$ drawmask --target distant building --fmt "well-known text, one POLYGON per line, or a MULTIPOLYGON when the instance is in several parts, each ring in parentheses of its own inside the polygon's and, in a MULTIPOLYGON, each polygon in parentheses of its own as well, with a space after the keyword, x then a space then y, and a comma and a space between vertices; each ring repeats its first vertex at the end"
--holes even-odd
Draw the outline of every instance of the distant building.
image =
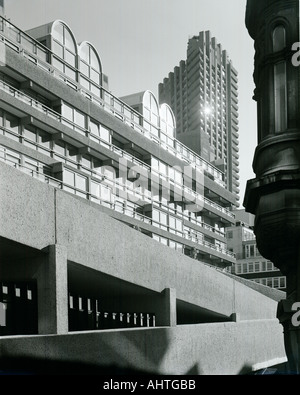
POLYGON ((226 233, 227 237, 227 243, 228 249, 235 253, 237 260, 235 265, 231 269, 232 273, 260 284, 285 291, 286 287, 286 277, 276 268, 272 262, 262 257, 257 247, 255 235, 253 231, 254 217, 253 215, 245 212, 245 210, 235 210, 236 222, 235 226, 228 228, 226 233))
POLYGON ((159 85, 159 101, 170 105, 175 115, 177 126, 177 139, 186 145, 204 158, 217 166, 225 172, 225 179, 228 189, 233 192, 238 202, 239 196, 239 181, 238 102, 238 74, 231 62, 226 51, 217 43, 216 38, 211 38, 211 32, 207 31, 188 39, 187 59, 182 61, 159 85))

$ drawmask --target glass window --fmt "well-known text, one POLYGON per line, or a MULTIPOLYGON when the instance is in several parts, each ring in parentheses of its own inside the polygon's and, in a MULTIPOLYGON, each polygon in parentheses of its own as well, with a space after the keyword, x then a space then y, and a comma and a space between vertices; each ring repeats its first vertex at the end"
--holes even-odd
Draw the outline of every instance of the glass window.
POLYGON ((100 72, 101 70, 100 61, 99 63, 98 57, 92 48, 90 46, 90 63, 92 67, 96 70, 100 72))
POLYGON ((86 167, 90 169, 92 166, 92 161, 90 156, 89 156, 83 155, 85 156, 82 156, 81 160, 81 164, 86 167))
POLYGON ((100 135, 101 139, 102 139, 110 143, 110 130, 105 127, 102 124, 100 127, 100 135))
POLYGON ((154 234, 152 236, 153 240, 160 242, 158 241, 160 241, 160 237, 158 235, 154 234))
POLYGON ((41 131, 39 133, 39 141, 40 145, 41 145, 46 148, 50 149, 51 139, 49 134, 45 132, 41 131))
POLYGON ((285 288, 286 286, 286 278, 285 277, 281 277, 280 280, 280 288, 285 288))
POLYGON ((99 97, 101 96, 100 89, 101 88, 99 88, 92 83, 90 85, 91 94, 92 92, 95 96, 99 97))
POLYGON ((53 41, 53 47, 52 49, 55 54, 61 58, 63 58, 64 53, 63 50, 63 46, 55 41, 53 41))
POLYGON ((55 142, 55 146, 54 148, 55 152, 59 154, 64 156, 65 154, 65 146, 64 142, 55 142))
POLYGON ((160 221, 160 212, 158 210, 154 209, 152 211, 152 217, 153 221, 159 223, 160 221))
POLYGON ((161 245, 162 244, 167 246, 168 244, 168 239, 161 237, 160 238, 161 245))
POLYGON ((159 160, 153 157, 151 159, 151 166, 153 170, 159 171, 159 160))
POLYGON ((72 172, 67 169, 64 169, 64 174, 63 172, 64 179, 64 183, 65 183, 74 187, 75 187, 75 173, 72 172))
POLYGON ((284 26, 280 25, 276 27, 273 32, 273 51, 276 52, 281 50, 285 48, 286 46, 286 32, 284 26))
POLYGON ((70 106, 65 103, 63 103, 62 106, 62 116, 73 122, 74 118, 73 120, 74 114, 74 109, 70 106))
POLYGON ((60 23, 55 23, 52 29, 52 36, 58 40, 58 41, 63 42, 63 25, 60 23))
MULTIPOLYGON (((111 200, 111 190, 107 187, 103 185, 100 185, 101 198, 106 201, 110 202, 111 200)), ((132 208, 128 206, 128 209, 132 211, 133 211, 133 208, 132 208)))
MULTIPOLYGON (((53 52, 58 58, 62 59, 67 63, 73 67, 75 67, 76 63, 77 45, 71 33, 67 27, 63 23, 59 22, 55 22, 52 28, 52 48, 51 46, 53 52)), ((57 68, 61 71, 66 74, 73 79, 76 79, 76 75, 74 71, 73 71, 62 62, 55 58, 53 58, 53 66, 57 68)))
MULTIPOLYGON (((92 82, 98 86, 100 86, 101 82, 101 64, 98 55, 93 47, 89 43, 85 42, 80 45, 79 52, 81 60, 80 65, 80 70, 88 79, 88 89, 93 93, 98 96, 100 96, 100 91, 92 82)), ((85 83, 85 80, 81 80, 84 81, 85 83)), ((82 79, 82 75, 81 78, 82 79)))
POLYGON ((152 93, 148 91, 147 90, 144 94, 143 99, 143 116, 150 122, 156 126, 158 126, 159 115, 159 111, 156 99, 152 93))
POLYGON ((85 115, 77 110, 75 110, 75 123, 82 128, 85 128, 85 115))
POLYGON ((100 85, 100 74, 92 69, 91 68, 90 75, 90 79, 97 84, 100 85))
POLYGON ((37 139, 37 135, 35 130, 32 130, 26 127, 24 129, 24 134, 25 138, 26 138, 30 140, 36 142, 37 139))
POLYGON ((86 62, 80 61, 80 71, 87 76, 89 76, 89 68, 88 64, 84 63, 86 62))
POLYGON ((175 250, 176 248, 176 242, 175 242, 171 240, 169 240, 169 247, 175 250))
POLYGON ((274 67, 274 88, 275 110, 275 132, 284 131, 287 127, 287 97, 286 74, 286 62, 279 62, 274 67))
POLYGON ((159 170, 162 175, 167 176, 168 174, 168 170, 167 172, 168 167, 164 162, 160 162, 159 166, 159 170))
POLYGON ((69 49, 70 49, 75 52, 76 51, 76 47, 72 36, 71 34, 65 26, 64 27, 64 45, 69 49))
POLYGON ((18 134, 19 126, 19 121, 17 117, 14 117, 10 115, 6 115, 6 128, 7 128, 12 131, 13 131, 18 134))
POLYGON ((53 58, 52 62, 53 66, 59 70, 59 71, 64 72, 64 67, 63 62, 57 59, 58 58, 53 58))
POLYGON ((99 129, 100 125, 98 123, 94 122, 91 119, 90 124, 90 132, 95 135, 98 136, 99 136, 99 129))
POLYGON ((93 181, 91 181, 91 194, 97 197, 101 196, 100 195, 100 185, 97 183, 93 181))
POLYGON ((87 189, 87 178, 78 174, 76 174, 76 188, 80 189, 81 190, 86 191, 87 189))
POLYGON ((67 49, 65 52, 65 58, 66 62, 67 62, 72 65, 75 65, 75 55, 69 51, 67 49))

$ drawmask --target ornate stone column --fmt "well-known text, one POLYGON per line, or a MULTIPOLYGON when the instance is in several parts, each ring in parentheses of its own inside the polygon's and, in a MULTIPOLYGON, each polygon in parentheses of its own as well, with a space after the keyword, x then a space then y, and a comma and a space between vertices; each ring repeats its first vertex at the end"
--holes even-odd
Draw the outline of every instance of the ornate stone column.
POLYGON ((300 302, 300 69, 296 63, 295 43, 299 42, 299 0, 247 0, 246 25, 255 45, 255 57, 254 78, 255 86, 254 99, 257 103, 258 121, 258 144, 254 155, 253 166, 256 178, 248 181, 244 201, 245 210, 256 215, 254 229, 260 253, 275 264, 287 278, 287 298, 278 304, 278 318, 283 325, 286 350, 289 362, 289 373, 300 373, 300 329, 292 318, 295 313, 294 303, 300 302))

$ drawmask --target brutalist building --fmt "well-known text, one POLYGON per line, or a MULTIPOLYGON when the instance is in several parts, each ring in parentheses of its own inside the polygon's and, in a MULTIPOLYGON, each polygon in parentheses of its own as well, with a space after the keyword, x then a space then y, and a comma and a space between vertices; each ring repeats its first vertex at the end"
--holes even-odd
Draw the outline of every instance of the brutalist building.
MULTIPOLYGON (((0 249, 1 253, 0 304, 1 356, 33 356, 100 364, 129 364, 148 371, 186 373, 202 354, 199 350, 207 345, 215 327, 215 342, 209 348, 223 344, 227 324, 235 333, 235 343, 243 342, 250 321, 254 325, 252 335, 263 325, 269 325, 274 337, 281 336, 281 328, 273 318, 277 303, 273 298, 236 281, 224 272, 236 259, 226 246, 225 229, 236 221, 230 209, 236 205, 236 195, 227 189, 222 171, 175 139, 176 122, 171 108, 166 104, 160 105, 150 90, 119 99, 110 92, 97 49, 89 42, 77 43, 71 30, 64 22, 58 21, 24 32, 7 19, 0 17, 0 49, 1 57, 0 80, 0 249), (181 350, 198 350, 192 355, 181 350)), ((251 347, 229 366, 228 355, 237 353, 229 340, 226 351, 217 364, 209 364, 215 353, 205 355, 201 372, 237 372, 241 362, 266 363, 285 356, 279 340, 275 346, 263 338, 257 341, 262 347, 251 347)))

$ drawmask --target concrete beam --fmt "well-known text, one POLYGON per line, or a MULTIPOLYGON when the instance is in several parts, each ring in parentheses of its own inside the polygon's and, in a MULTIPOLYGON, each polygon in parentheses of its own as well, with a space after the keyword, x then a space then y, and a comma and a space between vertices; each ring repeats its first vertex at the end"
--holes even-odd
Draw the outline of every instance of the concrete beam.
POLYGON ((161 326, 168 326, 172 327, 176 326, 177 322, 176 303, 176 289, 167 288, 162 291, 161 296, 161 303, 155 307, 156 315, 156 325, 161 326))

